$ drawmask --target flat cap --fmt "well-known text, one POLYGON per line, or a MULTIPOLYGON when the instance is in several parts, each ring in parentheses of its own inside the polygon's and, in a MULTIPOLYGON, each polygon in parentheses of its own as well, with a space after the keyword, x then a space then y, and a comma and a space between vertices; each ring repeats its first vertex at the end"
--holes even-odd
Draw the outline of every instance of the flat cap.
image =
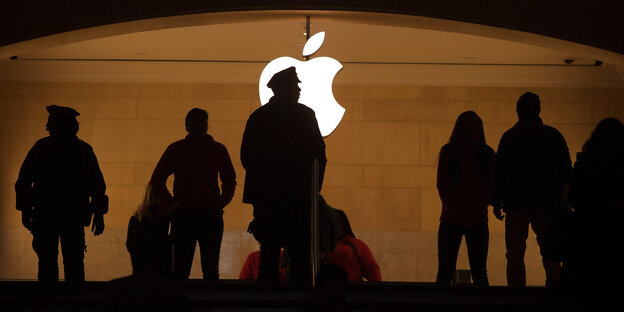
POLYGON ((273 89, 275 86, 282 85, 289 82, 294 82, 296 81, 297 83, 301 82, 298 78, 295 67, 293 66, 292 66, 288 68, 274 74, 267 84, 267 87, 273 89))
POLYGON ((72 118, 74 118, 81 115, 77 111, 72 108, 54 105, 51 105, 46 107, 46 109, 51 117, 72 118))

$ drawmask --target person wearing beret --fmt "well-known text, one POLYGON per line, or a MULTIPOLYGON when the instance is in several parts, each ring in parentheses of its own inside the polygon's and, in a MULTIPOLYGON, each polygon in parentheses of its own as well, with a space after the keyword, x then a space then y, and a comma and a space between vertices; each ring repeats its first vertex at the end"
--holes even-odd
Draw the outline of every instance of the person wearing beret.
POLYGON ((84 263, 85 241, 84 227, 90 225, 93 218, 92 231, 96 237, 104 232, 104 215, 108 210, 108 198, 105 194, 106 185, 95 154, 91 146, 77 137, 79 125, 76 119, 80 114, 72 108, 52 105, 46 108, 49 114, 46 128, 50 135, 37 141, 28 153, 21 167, 15 187, 16 193, 16 207, 22 214, 22 223, 33 235, 33 248, 38 257, 38 279, 54 281, 59 280, 58 257, 58 245, 60 241, 66 281, 85 281, 84 263))
POLYGON ((253 218, 248 229, 260 244, 260 264, 258 281, 279 281, 279 261, 280 249, 284 244, 291 268, 290 281, 299 282, 308 282, 310 277, 310 211, 312 166, 314 158, 319 160, 319 187, 322 183, 326 161, 324 140, 320 132, 314 111, 298 102, 300 92, 298 76, 294 67, 290 67, 275 74, 266 85, 273 90, 274 95, 267 104, 255 110, 248 119, 241 144, 241 162, 246 171, 243 202, 253 204, 253 218))

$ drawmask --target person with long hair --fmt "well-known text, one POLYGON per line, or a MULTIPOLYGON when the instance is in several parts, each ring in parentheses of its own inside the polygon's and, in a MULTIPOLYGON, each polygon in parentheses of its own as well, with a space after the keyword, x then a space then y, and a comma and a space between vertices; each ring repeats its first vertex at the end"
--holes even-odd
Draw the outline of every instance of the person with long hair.
POLYGON ((156 273, 164 277, 171 277, 171 246, 169 238, 169 226, 172 207, 165 205, 154 192, 150 183, 148 182, 142 203, 138 207, 136 211, 130 219, 128 227, 126 246, 131 255, 136 258, 140 256, 141 245, 139 246, 140 242, 148 238, 156 242, 158 248, 154 251, 157 255, 156 258, 151 260, 153 264, 151 267, 155 269, 156 273))
POLYGON ((573 246, 568 258, 564 258, 561 280, 562 285, 570 285, 578 287, 590 287, 595 290, 624 278, 624 271, 621 266, 624 259, 624 249, 621 244, 624 239, 624 229, 621 224, 624 217, 624 199, 622 195, 624 188, 624 125, 617 118, 607 118, 599 122, 588 141, 583 145, 582 152, 577 154, 573 175, 567 200, 574 210, 575 218, 575 229, 571 231, 573 246))
POLYGON ((438 235, 438 270, 436 284, 450 284, 454 275, 458 253, 462 238, 466 236, 466 241, 471 272, 475 285, 489 285, 486 268, 489 236, 487 215, 490 191, 491 175, 491 170, 495 155, 493 149, 485 143, 482 119, 474 111, 467 111, 459 115, 448 143, 440 149, 437 177, 437 187, 442 203, 442 210, 438 235))
POLYGON ((360 281, 364 280, 374 282, 382 281, 382 277, 380 268, 367 244, 355 237, 347 217, 344 211, 338 209, 334 209, 339 221, 340 230, 340 234, 334 249, 328 254, 327 263, 335 264, 344 269, 347 274, 349 281, 360 281))

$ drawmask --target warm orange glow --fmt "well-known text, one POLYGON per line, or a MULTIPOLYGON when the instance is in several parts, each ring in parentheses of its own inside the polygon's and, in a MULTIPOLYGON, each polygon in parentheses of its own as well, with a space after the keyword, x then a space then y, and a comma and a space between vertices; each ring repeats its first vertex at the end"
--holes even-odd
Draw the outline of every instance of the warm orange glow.
MULTIPOLYGON (((324 45, 319 52, 344 64, 333 89, 335 98, 346 110, 342 124, 326 139, 328 164, 322 193, 330 205, 347 212, 356 235, 369 245, 380 265, 385 280, 434 281, 437 263, 435 241, 441 206, 437 193, 435 169, 439 148, 448 141, 457 114, 472 109, 483 118, 487 143, 495 147, 503 132, 516 122, 515 100, 528 89, 541 96, 543 121, 555 125, 567 139, 571 155, 577 153, 597 122, 608 115, 624 119, 622 78, 604 66, 552 66, 571 54, 511 41, 404 26, 389 19, 386 26, 351 23, 328 18, 313 23, 313 31, 326 30, 333 43, 324 45), (470 65, 419 64, 421 63, 474 63, 470 65), (511 65, 480 65, 476 63, 503 63, 511 65), (528 66, 545 63, 550 66, 528 66)), ((228 148, 238 176, 238 189, 232 203, 225 209, 225 232, 221 256, 221 273, 224 278, 236 278, 247 254, 256 248, 255 240, 246 232, 252 209, 241 200, 244 172, 239 159, 242 134, 249 114, 260 105, 257 80, 265 65, 279 55, 300 56, 305 41, 299 19, 282 19, 174 28, 132 33, 121 26, 113 33, 119 35, 44 49, 25 49, 18 59, 0 63, 0 121, 0 171, 0 263, 0 279, 36 279, 36 256, 30 247, 32 236, 23 228, 15 204, 14 185, 21 162, 34 142, 45 135, 46 106, 53 104, 73 107, 81 113, 79 137, 93 146, 108 186, 110 206, 105 233, 95 241, 87 234, 86 275, 88 280, 106 280, 130 273, 130 261, 124 245, 128 219, 140 203, 145 186, 166 145, 185 136, 183 116, 193 107, 204 108, 210 115, 208 132, 228 148), (24 58, 112 58, 118 61, 28 61, 24 58), (187 62, 191 60, 218 60, 226 62, 187 62), (149 61, 145 59, 164 59, 172 62, 149 61)), ((505 284, 503 223, 490 222, 490 255, 488 269, 492 285, 505 284)), ((529 240, 527 254, 528 285, 543 284, 543 271, 535 240, 529 240)), ((461 250, 457 269, 467 269, 467 256, 461 250)), ((592 64, 596 60, 580 52, 579 64, 592 64)), ((201 276, 196 262, 191 277, 201 276)), ((145 29, 165 28, 153 24, 145 29)))

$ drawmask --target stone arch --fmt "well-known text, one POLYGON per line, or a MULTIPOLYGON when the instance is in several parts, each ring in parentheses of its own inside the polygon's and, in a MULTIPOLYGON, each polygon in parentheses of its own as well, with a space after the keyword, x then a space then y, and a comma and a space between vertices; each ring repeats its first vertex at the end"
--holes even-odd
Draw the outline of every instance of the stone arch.
POLYGON ((624 66, 624 55, 619 53, 583 44, 547 36, 500 27, 487 26, 478 24, 445 19, 403 14, 378 13, 347 11, 270 10, 268 11, 246 11, 188 14, 144 19, 84 28, 60 33, 6 45, 0 47, 0 59, 5 59, 17 55, 52 47, 81 41, 146 31, 183 27, 248 22, 255 22, 285 20, 304 20, 306 15, 311 15, 316 21, 331 20, 361 24, 391 26, 452 32, 486 37, 523 43, 566 52, 584 57, 591 58, 615 65, 620 67, 624 66))

